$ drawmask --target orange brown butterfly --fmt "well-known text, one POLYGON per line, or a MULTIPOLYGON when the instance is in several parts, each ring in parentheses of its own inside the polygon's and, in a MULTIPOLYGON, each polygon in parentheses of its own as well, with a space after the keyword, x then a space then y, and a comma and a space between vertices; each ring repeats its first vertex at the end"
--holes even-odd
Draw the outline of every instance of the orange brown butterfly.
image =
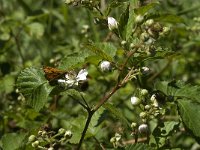
POLYGON ((65 74, 69 73, 66 71, 64 71, 56 68, 45 66, 44 65, 43 70, 45 74, 45 78, 49 81, 50 85, 56 85, 54 84, 58 81, 56 80, 62 78, 66 75, 65 74))

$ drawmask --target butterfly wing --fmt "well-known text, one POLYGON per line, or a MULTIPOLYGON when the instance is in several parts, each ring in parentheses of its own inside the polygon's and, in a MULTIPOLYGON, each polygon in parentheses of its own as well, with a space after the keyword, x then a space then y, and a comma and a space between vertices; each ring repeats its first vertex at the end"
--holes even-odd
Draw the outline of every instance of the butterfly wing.
POLYGON ((45 78, 49 81, 50 85, 55 85, 56 82, 57 84, 57 79, 63 78, 63 76, 68 72, 60 70, 56 68, 45 66, 44 65, 43 70, 45 74, 45 78))

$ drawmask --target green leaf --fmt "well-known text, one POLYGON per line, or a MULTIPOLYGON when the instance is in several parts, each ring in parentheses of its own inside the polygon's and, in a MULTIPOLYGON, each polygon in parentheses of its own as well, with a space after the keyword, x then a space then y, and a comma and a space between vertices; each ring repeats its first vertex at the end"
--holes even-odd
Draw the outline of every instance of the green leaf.
POLYGON ((148 146, 150 145, 139 143, 135 144, 129 145, 125 147, 125 150, 154 150, 150 147, 148 146))
POLYGON ((173 96, 177 98, 186 98, 196 102, 200 103, 200 86, 193 86, 189 84, 184 84, 183 82, 179 81, 175 82, 177 81, 174 81, 170 82, 164 81, 160 82, 157 82, 155 85, 155 87, 156 89, 161 91, 167 95, 169 95, 173 96))
POLYGON ((154 18, 155 21, 163 22, 172 23, 183 23, 184 22, 183 18, 180 17, 176 15, 170 14, 160 14, 158 15, 158 14, 153 17, 151 18, 154 18))
POLYGON ((161 130, 161 135, 163 136, 167 136, 175 129, 178 124, 179 126, 179 122, 171 121, 165 121, 164 124, 164 126, 161 130))
POLYGON ((152 9, 159 5, 159 3, 151 3, 149 4, 144 6, 134 9, 134 12, 138 15, 142 15, 142 16, 146 14, 144 13, 146 13, 152 9))
POLYGON ((122 121, 122 123, 124 123, 128 126, 130 126, 130 123, 128 121, 120 111, 119 109, 118 109, 113 105, 109 103, 107 103, 103 105, 103 107, 111 112, 113 116, 114 116, 118 119, 122 121))
POLYGON ((43 70, 30 67, 31 68, 27 68, 22 71, 21 72, 18 77, 17 82, 17 86, 19 89, 23 94, 27 100, 27 103, 31 106, 37 111, 38 111, 46 104, 48 96, 50 93, 52 89, 52 88, 48 83, 44 76, 43 70))
POLYGON ((131 17, 129 17, 126 29, 126 39, 127 41, 130 37, 132 33, 134 22, 135 24, 135 15, 134 11, 130 11, 130 12, 129 16, 131 17))
POLYGON ((121 14, 119 24, 119 29, 120 35, 124 40, 126 37, 126 32, 127 34, 126 30, 129 18, 129 6, 131 5, 127 5, 127 7, 125 11, 121 14))
POLYGON ((96 111, 91 120, 91 122, 88 129, 86 136, 86 139, 88 137, 95 136, 100 129, 101 129, 101 125, 99 125, 99 120, 103 113, 105 109, 101 107, 101 108, 98 109, 98 111, 96 111))
POLYGON ((13 76, 11 75, 8 75, 4 76, 2 79, 1 77, 0 84, 0 91, 2 91, 6 93, 9 93, 13 91, 14 87, 15 80, 13 76))
POLYGON ((195 135, 196 137, 200 137, 200 129, 199 131, 200 123, 200 104, 193 102, 187 99, 179 99, 178 102, 178 108, 179 108, 178 110, 181 117, 183 121, 183 122, 187 128, 191 130, 194 136, 195 135))
POLYGON ((78 67, 82 66, 85 62, 85 60, 88 56, 88 53, 84 52, 86 51, 81 51, 83 52, 80 52, 80 54, 75 54, 71 56, 67 56, 62 59, 60 64, 59 67, 61 69, 66 70, 70 70, 75 68, 78 67))
POLYGON ((32 23, 27 26, 27 30, 30 35, 34 37, 39 38, 42 36, 43 36, 44 32, 44 27, 41 23, 35 22, 32 23))
POLYGON ((26 134, 24 133, 7 133, 9 134, 5 134, 2 138, 2 148, 5 150, 16 150, 21 148, 25 145, 24 141, 26 138, 26 134))
POLYGON ((102 45, 98 43, 99 44, 93 44, 93 45, 91 44, 85 45, 86 48, 102 58, 102 59, 106 60, 111 61, 114 59, 109 55, 113 55, 113 51, 111 54, 111 50, 115 48, 114 47, 110 45, 110 46, 107 44, 102 44, 102 45), (100 47, 101 46, 103 47, 100 47))

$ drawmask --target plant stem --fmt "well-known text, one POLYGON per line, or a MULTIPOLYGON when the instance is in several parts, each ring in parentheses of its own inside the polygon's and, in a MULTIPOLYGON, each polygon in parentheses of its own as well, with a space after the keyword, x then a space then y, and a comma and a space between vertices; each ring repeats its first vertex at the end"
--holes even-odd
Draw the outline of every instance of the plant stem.
POLYGON ((83 131, 78 145, 77 150, 80 150, 81 146, 85 136, 86 132, 88 128, 93 115, 95 111, 88 110, 88 115, 87 120, 85 124, 84 130, 83 131))

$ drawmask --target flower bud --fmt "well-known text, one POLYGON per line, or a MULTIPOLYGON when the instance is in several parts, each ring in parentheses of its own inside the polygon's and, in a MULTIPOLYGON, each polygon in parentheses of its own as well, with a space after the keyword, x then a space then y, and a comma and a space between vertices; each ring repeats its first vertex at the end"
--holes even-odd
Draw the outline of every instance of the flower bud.
POLYGON ((39 145, 39 141, 36 141, 32 143, 32 147, 37 148, 39 145))
POLYGON ((146 112, 142 112, 139 114, 140 118, 144 119, 145 117, 146 119, 147 113, 146 112))
POLYGON ((113 136, 110 140, 111 144, 112 143, 116 142, 116 138, 114 137, 113 136))
POLYGON ((50 147, 46 150, 54 150, 54 148, 52 147, 50 147))
POLYGON ((146 124, 141 124, 138 128, 139 132, 142 133, 147 133, 148 131, 148 125, 146 124))
POLYGON ((64 134, 65 133, 65 129, 61 128, 58 130, 59 135, 60 134, 64 134))
POLYGON ((168 34, 170 30, 170 28, 168 27, 163 27, 163 31, 161 31, 165 34, 168 34))
POLYGON ((152 19, 148 19, 145 23, 146 27, 147 25, 148 27, 153 25, 154 24, 154 20, 152 19))
POLYGON ((124 39, 122 42, 121 40, 121 45, 123 46, 127 43, 124 39))
POLYGON ((132 96, 131 98, 131 102, 133 106, 136 106, 140 104, 141 103, 141 99, 137 98, 139 97, 132 96))
POLYGON ((108 26, 109 30, 113 30, 118 28, 118 22, 114 19, 116 18, 110 17, 109 16, 107 22, 108 20, 108 26))
POLYGON ((115 133, 115 137, 116 141, 119 141, 121 139, 121 135, 119 133, 115 133))
POLYGON ((144 32, 140 35, 140 38, 143 42, 147 41, 150 37, 149 36, 146 32, 144 32))
POLYGON ((103 61, 100 63, 100 67, 101 71, 106 72, 107 72, 111 71, 112 67, 110 62, 108 61, 103 61))
POLYGON ((72 132, 69 130, 65 132, 64 137, 68 138, 69 140, 72 136, 72 132))
POLYGON ((137 123, 133 122, 132 121, 131 128, 133 128, 133 129, 137 127, 137 123))
POLYGON ((31 135, 30 137, 29 135, 28 142, 32 142, 35 141, 36 137, 35 135, 31 135))
POLYGON ((134 43, 131 43, 130 46, 131 49, 133 49, 135 45, 134 43))
POLYGON ((145 105, 145 110, 148 110, 152 107, 150 105, 145 105))
POLYGON ((150 99, 151 101, 152 102, 156 101, 156 96, 157 95, 153 94, 150 99))
POLYGON ((136 15, 135 21, 136 23, 140 23, 144 20, 144 16, 140 15, 138 15, 137 17, 136 15))
POLYGON ((41 136, 43 131, 39 130, 38 133, 39 136, 41 136))
POLYGON ((142 90, 140 92, 142 96, 146 96, 148 94, 148 90, 144 89, 140 89, 142 90))

